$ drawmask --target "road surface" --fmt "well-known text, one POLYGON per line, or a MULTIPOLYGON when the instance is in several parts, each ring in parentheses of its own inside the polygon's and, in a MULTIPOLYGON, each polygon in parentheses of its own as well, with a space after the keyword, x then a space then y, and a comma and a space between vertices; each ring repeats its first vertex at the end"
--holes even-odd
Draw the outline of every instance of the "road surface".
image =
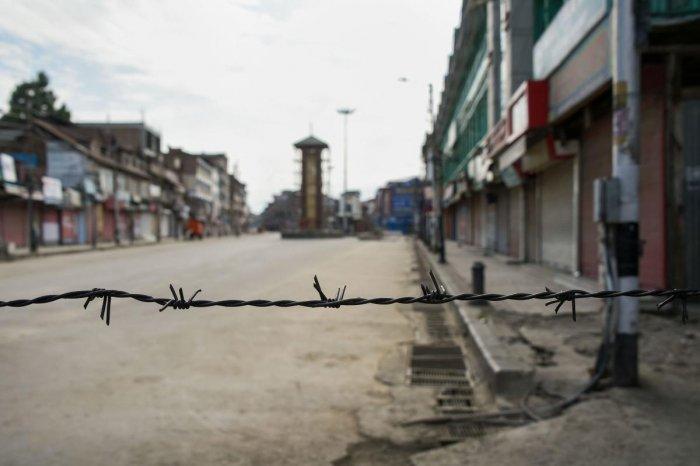
MULTIPOLYGON (((0 464, 327 464, 343 455, 348 444, 360 441, 355 414, 360 407, 390 403, 389 390, 373 379, 380 357, 400 342, 412 339, 411 326, 395 306, 368 306, 346 309, 216 309, 157 312, 158 306, 113 299, 111 327, 98 320, 100 301, 93 302, 86 312, 79 301, 0 310, 0 464)), ((329 294, 347 282, 349 296, 386 296, 416 293, 411 242, 397 236, 380 241, 359 241, 355 239, 281 241, 276 235, 268 234, 49 257, 0 264, 0 300, 23 298, 73 289, 114 288, 169 297, 168 283, 183 287, 186 295, 201 287, 203 298, 317 298, 311 282, 315 273, 329 294)))

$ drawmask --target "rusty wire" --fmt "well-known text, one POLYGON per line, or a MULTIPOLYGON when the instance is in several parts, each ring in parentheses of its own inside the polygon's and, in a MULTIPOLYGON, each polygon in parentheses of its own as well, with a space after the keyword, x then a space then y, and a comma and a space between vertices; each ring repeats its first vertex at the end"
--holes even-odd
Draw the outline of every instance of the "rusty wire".
POLYGON ((555 314, 565 302, 571 302, 572 318, 576 321, 575 300, 588 298, 611 299, 622 297, 652 297, 663 298, 662 302, 657 305, 659 309, 676 300, 680 301, 682 322, 686 323, 688 319, 687 299, 700 296, 700 290, 691 289, 611 290, 590 292, 576 289, 556 292, 547 288, 543 291, 535 293, 514 293, 508 294, 490 293, 476 294, 472 293, 448 294, 431 271, 430 276, 435 288, 431 290, 428 286, 421 284, 421 296, 363 298, 364 297, 344 298, 346 287, 339 289, 334 298, 327 297, 321 288, 318 278, 314 276, 313 287, 319 294, 320 299, 300 300, 283 299, 279 300, 257 299, 248 300, 236 299, 211 300, 205 299, 194 299, 201 290, 198 290, 187 300, 181 288, 177 294, 174 286, 170 285, 171 297, 155 297, 150 295, 110 289, 95 288, 88 290, 71 291, 59 294, 44 295, 29 299, 18 299, 0 302, 0 308, 14 308, 55 302, 61 300, 76 300, 85 299, 84 309, 95 299, 102 299, 100 318, 109 326, 112 299, 129 299, 141 302, 158 304, 160 312, 170 308, 177 310, 184 310, 192 308, 224 307, 231 308, 251 306, 256 307, 276 307, 339 308, 343 306, 380 305, 423 303, 428 304, 441 304, 457 301, 484 301, 495 302, 504 301, 549 300, 546 305, 555 304, 555 314))

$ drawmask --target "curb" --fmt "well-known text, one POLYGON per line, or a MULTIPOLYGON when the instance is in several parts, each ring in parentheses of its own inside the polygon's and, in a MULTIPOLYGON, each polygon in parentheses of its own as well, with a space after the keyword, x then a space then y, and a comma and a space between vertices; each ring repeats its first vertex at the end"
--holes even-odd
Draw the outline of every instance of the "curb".
MULTIPOLYGON (((450 303, 460 317, 470 337, 470 345, 478 359, 477 363, 483 371, 487 381, 493 393, 499 396, 509 397, 522 397, 532 388, 534 376, 534 366, 529 361, 529 355, 518 351, 506 341, 501 341, 497 335, 507 333, 509 331, 498 331, 495 324, 480 318, 480 310, 462 301, 454 301, 450 303)), ((460 279, 449 264, 440 264, 420 241, 416 241, 416 248, 419 260, 425 266, 433 270, 436 276, 445 287, 448 293, 455 294, 463 291, 464 285, 459 286, 460 279)))
POLYGON ((10 254, 7 258, 0 260, 0 262, 11 262, 64 255, 69 255, 90 252, 100 252, 118 249, 126 249, 136 247, 143 247, 167 244, 175 244, 180 241, 167 239, 160 242, 155 241, 151 242, 142 242, 130 244, 119 244, 121 245, 109 244, 99 245, 95 248, 90 247, 78 248, 73 248, 68 245, 66 250, 59 249, 47 251, 39 251, 34 254, 24 254, 14 255, 10 254))

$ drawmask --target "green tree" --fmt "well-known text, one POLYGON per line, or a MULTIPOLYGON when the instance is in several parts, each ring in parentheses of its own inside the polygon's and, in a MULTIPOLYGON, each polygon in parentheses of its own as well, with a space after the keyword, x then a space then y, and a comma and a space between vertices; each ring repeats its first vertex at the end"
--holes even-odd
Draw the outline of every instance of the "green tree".
POLYGON ((70 122, 71 113, 64 103, 57 109, 57 98, 53 91, 49 88, 49 77, 42 71, 37 73, 36 79, 23 82, 16 86, 11 95, 9 102, 9 110, 2 118, 6 120, 24 121, 27 117, 27 112, 34 117, 52 120, 58 122, 65 123, 70 122))

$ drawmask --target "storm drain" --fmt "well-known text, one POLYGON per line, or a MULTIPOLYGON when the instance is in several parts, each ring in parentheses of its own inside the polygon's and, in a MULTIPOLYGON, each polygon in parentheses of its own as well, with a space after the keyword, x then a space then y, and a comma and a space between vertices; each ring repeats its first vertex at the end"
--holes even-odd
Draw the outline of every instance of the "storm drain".
POLYGON ((410 357, 409 380, 412 385, 453 386, 459 386, 468 387, 467 370, 460 347, 455 345, 413 345, 410 357))
POLYGON ((450 423, 445 426, 444 440, 448 442, 456 442, 471 437, 483 436, 485 434, 485 430, 483 424, 476 422, 465 422, 461 423, 450 423))
POLYGON ((470 386, 464 386, 460 387, 446 387, 441 390, 437 398, 437 404, 439 411, 445 414, 472 412, 474 411, 473 402, 473 392, 470 386))
POLYGON ((450 329, 445 319, 444 309, 440 306, 436 305, 430 305, 422 303, 414 303, 414 311, 421 313, 424 318, 424 324, 426 333, 431 340, 436 341, 450 340, 452 336, 450 329))
POLYGON ((449 328, 446 323, 443 311, 425 312, 425 323, 428 336, 435 340, 443 340, 451 338, 451 333, 449 328))

